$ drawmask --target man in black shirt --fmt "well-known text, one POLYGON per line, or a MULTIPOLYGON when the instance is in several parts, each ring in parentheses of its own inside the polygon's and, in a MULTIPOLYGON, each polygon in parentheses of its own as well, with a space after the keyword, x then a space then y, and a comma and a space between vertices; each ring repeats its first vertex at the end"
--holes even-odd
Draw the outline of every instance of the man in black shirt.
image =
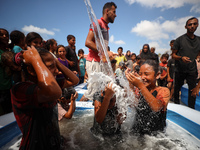
POLYGON ((189 87, 188 96, 188 105, 190 108, 194 108, 196 99, 196 96, 192 96, 192 89, 194 89, 196 85, 197 71, 196 63, 195 59, 198 54, 199 54, 200 50, 200 37, 195 35, 194 34, 198 26, 198 19, 194 17, 193 17, 189 19, 188 19, 186 23, 185 28, 187 29, 187 33, 177 38, 175 42, 173 47, 172 58, 175 59, 175 68, 176 66, 175 73, 175 79, 174 98, 174 102, 178 104, 180 103, 179 98, 179 92, 181 88, 184 83, 185 78, 189 87))

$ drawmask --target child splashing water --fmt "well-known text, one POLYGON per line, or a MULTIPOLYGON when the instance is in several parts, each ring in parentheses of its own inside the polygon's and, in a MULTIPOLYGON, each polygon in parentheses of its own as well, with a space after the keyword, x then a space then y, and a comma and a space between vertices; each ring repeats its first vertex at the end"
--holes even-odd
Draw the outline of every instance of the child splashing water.
POLYGON ((156 86, 156 80, 159 76, 158 70, 158 63, 157 63, 153 60, 147 60, 141 65, 140 69, 139 74, 132 72, 133 73, 129 72, 131 70, 126 70, 126 76, 129 82, 130 86, 131 89, 136 93, 138 100, 135 109, 136 107, 136 114, 132 129, 134 133, 145 134, 150 134, 155 132, 153 131, 163 131, 166 125, 166 119, 167 107, 170 97, 170 92, 168 88, 164 87, 156 86))

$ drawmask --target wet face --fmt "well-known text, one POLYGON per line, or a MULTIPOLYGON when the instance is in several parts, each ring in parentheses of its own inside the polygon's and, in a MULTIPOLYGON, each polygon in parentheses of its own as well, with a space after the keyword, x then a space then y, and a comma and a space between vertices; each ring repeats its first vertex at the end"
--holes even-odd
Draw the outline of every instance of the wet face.
POLYGON ((32 46, 40 48, 42 45, 42 40, 39 38, 35 38, 37 39, 34 39, 31 43, 32 46))
POLYGON ((68 42, 69 42, 69 45, 74 46, 75 46, 76 41, 75 38, 71 38, 68 42))
POLYGON ((143 48, 143 51, 146 53, 148 50, 148 46, 146 44, 143 48))
POLYGON ((7 31, 2 29, 0 31, 0 43, 7 45, 8 45, 9 39, 9 35, 7 31))
POLYGON ((60 47, 58 50, 58 56, 63 59, 65 58, 66 52, 65 48, 64 47, 60 47))
POLYGON ((116 13, 116 9, 113 5, 110 10, 108 10, 107 14, 109 22, 112 23, 114 23, 115 17, 117 16, 116 13))
POLYGON ((149 89, 154 88, 156 85, 156 79, 155 70, 154 72, 153 67, 147 64, 145 64, 141 66, 140 69, 139 74, 145 86, 149 89))
POLYGON ((53 58, 52 54, 48 53, 45 54, 47 55, 41 56, 43 61, 46 66, 50 71, 53 75, 55 78, 57 74, 58 76, 58 70, 56 65, 56 61, 54 57, 53 58))
POLYGON ((198 26, 198 20, 197 19, 193 19, 188 21, 186 26, 184 27, 186 28, 188 33, 194 33, 196 30, 198 26))

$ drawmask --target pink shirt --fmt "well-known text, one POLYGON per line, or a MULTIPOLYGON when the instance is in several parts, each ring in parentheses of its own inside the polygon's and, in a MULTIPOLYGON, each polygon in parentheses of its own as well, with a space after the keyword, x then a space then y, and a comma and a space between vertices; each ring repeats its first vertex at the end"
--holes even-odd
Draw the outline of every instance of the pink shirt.
MULTIPOLYGON (((98 21, 100 28, 102 32, 103 37, 105 41, 104 41, 107 46, 108 46, 109 36, 108 32, 109 28, 108 25, 105 20, 101 17, 101 19, 98 19, 98 21)), ((89 52, 86 60, 88 61, 92 61, 94 58, 94 61, 99 62, 100 62, 100 56, 99 58, 98 53, 90 49, 89 48, 89 52)), ((93 29, 91 28, 89 29, 93 31, 93 29)), ((94 27, 95 29, 95 24, 94 27)))

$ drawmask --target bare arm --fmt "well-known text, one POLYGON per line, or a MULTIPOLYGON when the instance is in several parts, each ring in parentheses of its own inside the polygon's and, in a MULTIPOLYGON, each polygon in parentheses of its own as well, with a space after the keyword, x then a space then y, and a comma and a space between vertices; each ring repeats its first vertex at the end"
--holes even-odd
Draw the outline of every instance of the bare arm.
POLYGON ((65 81, 63 87, 61 88, 64 88, 72 86, 78 84, 79 80, 79 79, 74 73, 61 63, 57 60, 56 61, 56 62, 58 69, 62 72, 65 77, 65 81))
POLYGON ((38 83, 38 87, 39 87, 37 92, 38 98, 38 102, 43 103, 41 102, 53 101, 57 100, 61 95, 62 93, 61 89, 52 73, 50 71, 45 65, 42 60, 37 50, 32 45, 31 49, 29 46, 27 51, 24 51, 23 56, 24 60, 26 64, 30 64, 33 68, 37 76, 38 83))
POLYGON ((75 101, 78 96, 78 95, 77 91, 74 96, 72 93, 71 98, 71 103, 69 108, 67 112, 64 116, 65 118, 70 119, 71 119, 75 110, 76 105, 75 107, 76 102, 75 101))
POLYGON ((94 107, 95 105, 95 118, 97 122, 101 124, 103 121, 106 115, 110 102, 111 99, 114 93, 113 89, 112 88, 112 84, 108 84, 108 85, 105 89, 105 95, 102 103, 98 101, 95 100, 94 107))
POLYGON ((95 39, 94 34, 92 30, 89 30, 85 43, 85 46, 98 53, 98 52, 95 42, 94 43, 95 39))
POLYGON ((138 77, 135 73, 135 75, 132 73, 127 73, 126 76, 129 82, 130 83, 137 87, 139 89, 141 93, 145 98, 145 99, 148 103, 150 107, 153 111, 157 112, 163 108, 164 107, 162 101, 158 99, 155 98, 152 94, 145 86, 139 77, 139 74, 138 77))

